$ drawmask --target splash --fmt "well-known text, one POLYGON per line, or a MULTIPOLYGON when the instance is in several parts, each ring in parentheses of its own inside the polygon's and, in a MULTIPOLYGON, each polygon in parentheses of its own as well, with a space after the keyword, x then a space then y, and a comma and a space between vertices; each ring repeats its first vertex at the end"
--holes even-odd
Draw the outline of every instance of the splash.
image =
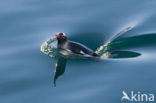
POLYGON ((131 24, 126 27, 123 28, 123 30, 122 28, 120 32, 110 38, 108 42, 111 42, 117 39, 124 34, 129 31, 134 27, 134 24, 131 24))
POLYGON ((56 57, 58 55, 57 44, 56 39, 57 38, 53 37, 51 38, 46 41, 41 45, 41 50, 40 48, 41 52, 42 52, 47 55, 51 57, 56 57))
POLYGON ((117 40, 118 38, 127 32, 131 30, 134 26, 135 25, 130 24, 132 25, 130 25, 127 27, 123 29, 118 33, 110 38, 107 43, 106 43, 98 48, 95 52, 96 53, 100 56, 102 56, 104 58, 108 58, 109 57, 108 54, 110 55, 109 51, 111 47, 112 46, 109 46, 112 42, 113 41, 117 40))

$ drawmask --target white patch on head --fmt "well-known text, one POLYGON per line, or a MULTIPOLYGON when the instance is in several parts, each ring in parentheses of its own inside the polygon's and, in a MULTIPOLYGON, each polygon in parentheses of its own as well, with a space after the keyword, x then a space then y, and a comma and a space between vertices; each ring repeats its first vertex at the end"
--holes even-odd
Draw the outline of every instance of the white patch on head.
POLYGON ((64 34, 63 32, 63 36, 66 36, 65 32, 64 34))
POLYGON ((61 36, 66 36, 66 34, 62 32, 59 32, 55 35, 60 35, 61 33, 61 36))

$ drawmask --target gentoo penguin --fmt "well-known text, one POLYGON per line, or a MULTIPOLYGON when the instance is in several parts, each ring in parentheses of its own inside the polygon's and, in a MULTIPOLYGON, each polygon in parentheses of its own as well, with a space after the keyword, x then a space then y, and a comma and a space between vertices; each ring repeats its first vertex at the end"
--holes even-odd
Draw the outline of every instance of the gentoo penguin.
POLYGON ((76 54, 83 55, 96 56, 94 57, 99 56, 94 52, 92 52, 94 51, 85 46, 79 43, 68 40, 65 34, 66 33, 60 33, 62 32, 58 33, 57 32, 56 36, 58 43, 57 44, 57 48, 60 49, 66 50, 76 54))

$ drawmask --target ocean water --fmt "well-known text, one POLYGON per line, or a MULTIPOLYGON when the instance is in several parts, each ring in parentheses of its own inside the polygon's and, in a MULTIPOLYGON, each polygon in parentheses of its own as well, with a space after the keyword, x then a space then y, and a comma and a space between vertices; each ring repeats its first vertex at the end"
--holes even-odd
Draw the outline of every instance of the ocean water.
MULTIPOLYGON (((122 94, 123 90, 130 94, 131 91, 145 93, 151 93, 156 95, 156 82, 155 84, 156 76, 155 74, 156 70, 156 21, 156 0, 120 0, 116 1, 112 0, 98 0, 94 1, 86 0, 74 0, 60 1, 48 0, 44 1, 30 0, 13 0, 15 1, 7 0, 1 0, 0 5, 0 61, 0 103, 121 103, 122 94), (65 71, 57 80, 56 86, 55 88, 53 83, 55 66, 59 58, 58 57, 52 58, 46 55, 40 51, 40 45, 48 39, 54 36, 58 32, 65 32, 69 39, 83 44, 94 50, 95 50, 106 43, 117 34, 125 28, 132 25, 134 27, 121 35, 107 46, 111 56, 102 61, 97 61, 88 59, 86 60, 77 60, 67 59, 65 71), (135 52, 139 54, 139 56, 134 56, 135 52), (115 56, 111 55, 115 54, 115 56)), ((130 101, 124 100, 123 103, 127 103, 130 101)))

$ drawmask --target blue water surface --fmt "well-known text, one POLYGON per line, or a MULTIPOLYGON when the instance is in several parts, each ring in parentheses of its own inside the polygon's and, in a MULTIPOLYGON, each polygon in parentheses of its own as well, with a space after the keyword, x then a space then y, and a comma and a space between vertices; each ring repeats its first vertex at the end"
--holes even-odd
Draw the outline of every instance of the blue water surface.
POLYGON ((155 36, 153 33, 156 33, 156 1, 154 0, 86 0, 56 0, 1 0, 0 3, 0 74, 0 103, 121 103, 122 91, 128 92, 132 91, 144 93, 152 93, 156 95, 156 82, 155 84, 156 76, 155 74, 156 70, 156 47, 155 36), (126 45, 123 45, 121 49, 124 50, 133 51, 141 53, 141 56, 135 58, 107 59, 102 62, 91 60, 68 60, 65 73, 57 81, 57 86, 53 87, 54 71, 56 62, 58 58, 51 58, 41 52, 40 47, 42 43, 53 36, 58 32, 65 32, 69 39, 84 44, 90 48, 95 50, 102 45, 128 25, 133 25, 134 27, 119 38, 126 38, 139 36, 139 39, 135 39, 126 45), (141 39, 141 42, 138 40, 145 35, 150 39, 141 39), (147 35, 154 35, 151 37, 147 35))

